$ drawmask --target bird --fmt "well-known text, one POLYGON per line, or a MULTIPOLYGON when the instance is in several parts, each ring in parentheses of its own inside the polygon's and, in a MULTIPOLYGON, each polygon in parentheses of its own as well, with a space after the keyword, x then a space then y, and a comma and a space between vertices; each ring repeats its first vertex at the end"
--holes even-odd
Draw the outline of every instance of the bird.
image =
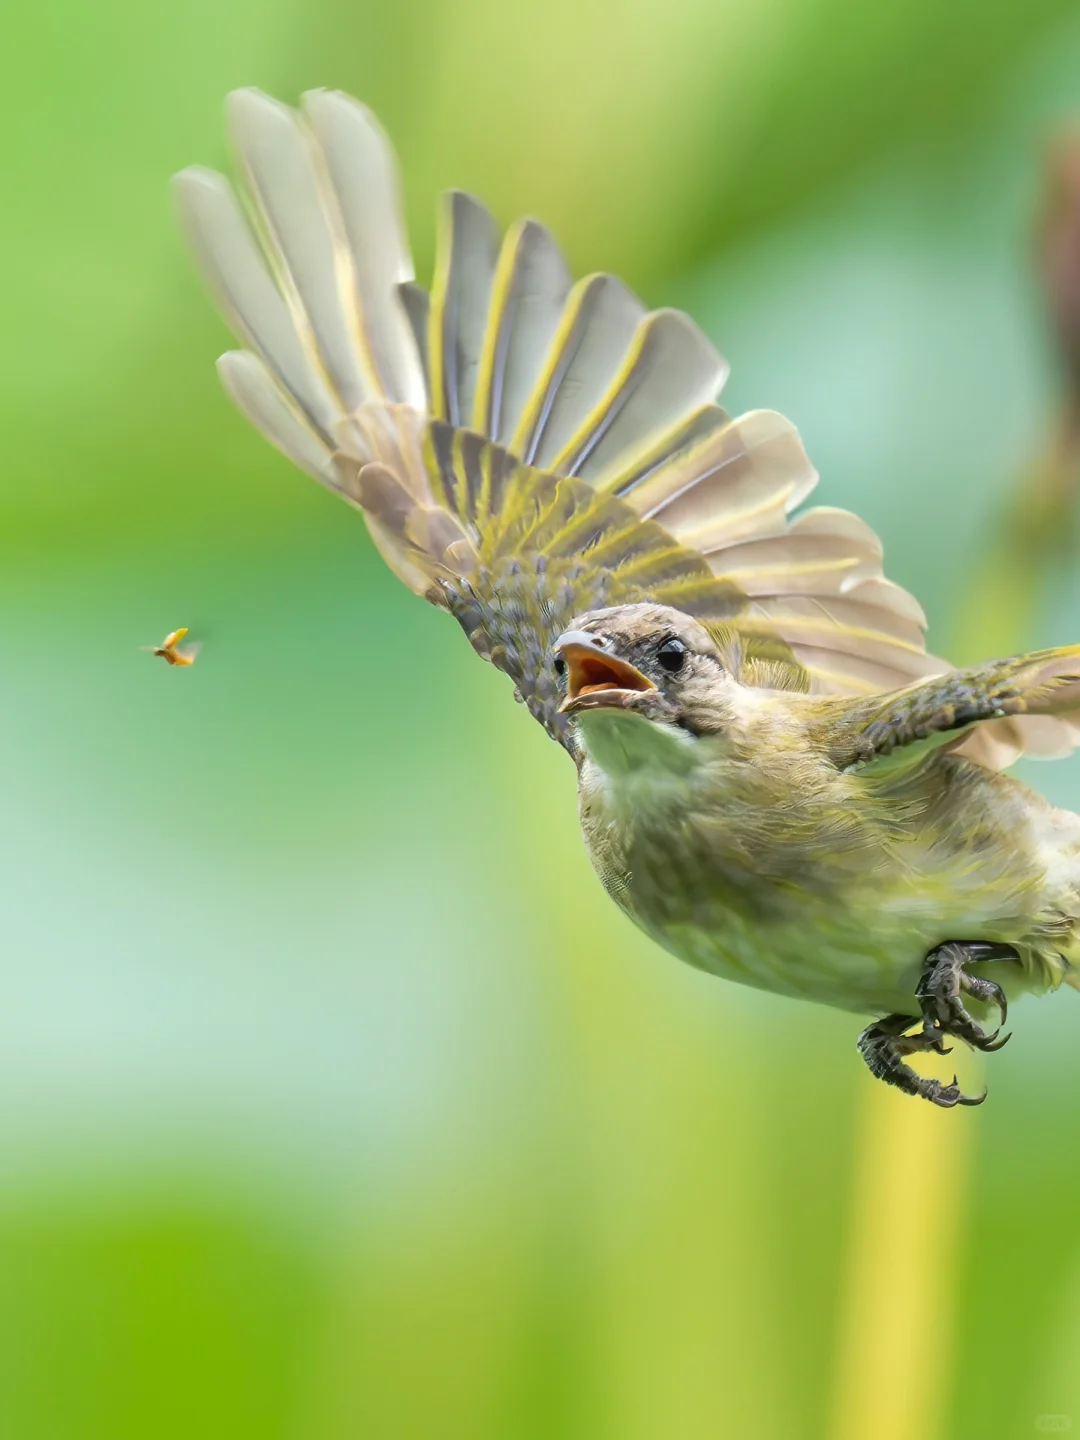
POLYGON ((179 644, 189 632, 188 627, 182 627, 169 632, 159 646, 143 647, 156 656, 164 659, 170 667, 186 667, 194 664, 201 647, 199 641, 183 647, 179 644))
POLYGON ((417 283, 404 223, 396 155, 373 113, 343 92, 315 89, 295 109, 250 88, 229 95, 225 114, 242 186, 198 165, 173 177, 179 216, 204 277, 240 346, 217 361, 224 389, 248 420, 303 471, 361 512, 380 555, 408 589, 446 612, 576 767, 581 834, 594 871, 617 906, 665 951, 714 976, 859 1015, 858 1050, 876 1078, 945 1109, 983 1101, 910 1062, 954 1039, 983 1052, 1001 1048, 1009 1000, 1080 984, 1080 821, 1005 772, 1019 755, 1064 756, 1080 741, 1080 646, 1048 649, 959 670, 926 650, 926 618, 916 599, 884 574, 881 541, 854 513, 805 503, 819 480, 794 424, 770 409, 732 416, 717 403, 729 366, 694 321, 674 309, 649 310, 618 278, 600 272, 575 281, 551 233, 530 217, 501 230, 480 201, 454 190, 440 200, 433 283, 417 283))

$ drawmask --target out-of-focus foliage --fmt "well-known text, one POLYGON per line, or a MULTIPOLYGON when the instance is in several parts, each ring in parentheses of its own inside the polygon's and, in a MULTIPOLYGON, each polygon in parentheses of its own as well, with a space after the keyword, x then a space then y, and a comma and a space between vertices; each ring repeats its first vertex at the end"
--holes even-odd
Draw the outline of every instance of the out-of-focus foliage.
MULTIPOLYGON (((649 301, 690 307, 733 361, 730 407, 772 406, 793 415, 823 475, 822 501, 856 507, 886 536, 891 572, 924 598, 942 648, 1012 488, 1053 414, 1056 386, 1030 272, 1029 233, 1046 127, 1080 109, 1080 24, 1064 0, 870 6, 851 0, 691 0, 682 4, 428 0, 406 6, 242 0, 156 8, 121 0, 43 0, 10 16, 5 75, 4 340, 0 347, 3 753, 0 1057, 0 1433, 15 1440, 246 1440, 823 1437, 834 1417, 856 1189, 859 1020, 741 991, 675 965, 638 936, 600 893, 577 841, 571 770, 443 618, 411 598, 383 571, 357 519, 295 474, 227 408, 211 367, 226 338, 176 238, 164 182, 183 163, 225 161, 219 101, 229 87, 253 83, 289 99, 311 84, 343 86, 375 106, 400 148, 420 270, 429 265, 435 190, 453 182, 482 193, 504 221, 524 209, 552 223, 577 267, 620 269, 649 301), (207 641, 196 667, 172 672, 136 649, 183 623, 207 641)), ((920 1319, 939 1340, 946 1403, 921 1421, 919 1440, 1030 1434, 1040 1414, 1080 1415, 1080 1016, 1072 993, 1019 1009, 1014 1043, 992 1062, 990 1105, 940 1123, 964 1132, 971 1155, 959 1251, 920 1319)), ((1034 644, 1080 636, 1080 580, 1049 575, 1034 644)), ((1063 803, 1080 803, 1080 761, 1033 772, 1063 803)), ((875 1323, 896 1323, 885 1294, 875 1323)))

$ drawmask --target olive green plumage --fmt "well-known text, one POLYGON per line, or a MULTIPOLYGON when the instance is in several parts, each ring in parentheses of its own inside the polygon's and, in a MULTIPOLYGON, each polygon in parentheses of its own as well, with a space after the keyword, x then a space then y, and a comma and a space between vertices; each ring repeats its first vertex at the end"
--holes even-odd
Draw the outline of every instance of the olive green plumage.
POLYGON ((478 202, 455 192, 444 200, 432 291, 416 284, 403 226, 393 154, 376 122, 360 104, 332 91, 308 94, 299 115, 252 90, 230 96, 229 121, 247 191, 245 211, 223 177, 193 169, 176 178, 182 217, 207 278, 244 348, 219 363, 227 392, 260 430, 307 472, 360 508, 385 559, 410 588, 455 616, 477 652, 507 674, 532 713, 575 758, 585 845, 607 890, 635 921, 683 959, 733 979, 880 1015, 921 1013, 915 994, 926 953, 948 940, 1011 945, 1020 962, 997 962, 1006 990, 1054 988, 1080 964, 1080 824, 1000 772, 1019 754, 1066 754, 1080 736, 1080 648, 1046 651, 960 672, 925 651, 925 618, 915 599, 884 577, 878 537, 847 511, 799 508, 818 480, 792 425, 771 411, 731 418, 715 401, 728 367, 685 315, 646 308, 610 275, 573 282, 552 237, 535 220, 518 221, 503 236, 478 202))

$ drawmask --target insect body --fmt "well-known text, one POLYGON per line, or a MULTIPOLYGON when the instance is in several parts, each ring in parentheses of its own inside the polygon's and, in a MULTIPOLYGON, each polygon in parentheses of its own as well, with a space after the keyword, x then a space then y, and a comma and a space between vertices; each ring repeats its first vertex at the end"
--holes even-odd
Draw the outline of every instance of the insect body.
POLYGON ((164 659, 169 666, 189 666, 193 664, 201 647, 197 642, 180 648, 179 642, 189 633, 188 627, 181 627, 169 633, 158 647, 145 647, 154 655, 164 659))

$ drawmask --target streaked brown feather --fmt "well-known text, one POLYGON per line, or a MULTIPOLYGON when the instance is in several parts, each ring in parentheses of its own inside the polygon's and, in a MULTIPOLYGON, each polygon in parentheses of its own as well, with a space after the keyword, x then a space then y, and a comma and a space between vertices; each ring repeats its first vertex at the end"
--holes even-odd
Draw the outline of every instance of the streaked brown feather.
MULTIPOLYGON (((1079 646, 1036 652, 940 675, 887 696, 875 695, 844 710, 839 705, 820 712, 829 727, 829 744, 840 767, 889 761, 894 754, 910 748, 922 755, 928 743, 950 743, 973 727, 989 722, 998 725, 1024 716, 1034 743, 1053 746, 1056 742, 1055 730, 1045 723, 1049 717, 1075 710, 1080 702, 1080 650, 1079 646)), ((1000 731, 991 739, 1004 747, 1022 737, 1000 731)))

